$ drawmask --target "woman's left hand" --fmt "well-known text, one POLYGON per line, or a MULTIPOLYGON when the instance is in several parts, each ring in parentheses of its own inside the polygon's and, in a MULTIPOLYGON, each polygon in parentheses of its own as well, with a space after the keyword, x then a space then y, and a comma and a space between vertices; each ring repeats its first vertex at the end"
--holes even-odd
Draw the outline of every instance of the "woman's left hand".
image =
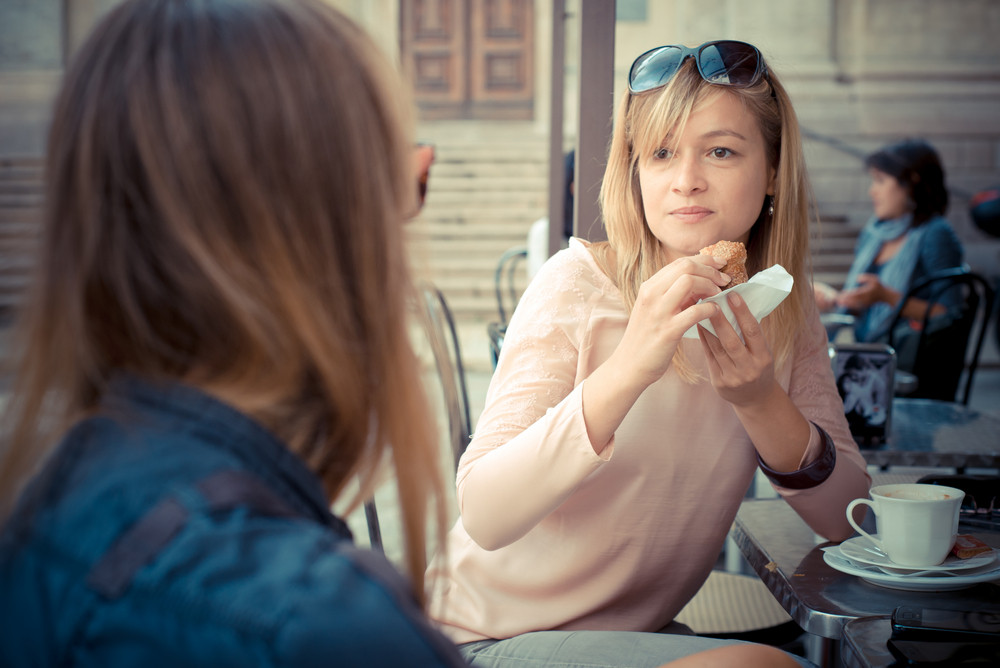
POLYGON ((721 311, 709 319, 716 333, 714 336, 702 327, 698 327, 699 335, 705 352, 712 384, 721 397, 735 406, 748 406, 767 399, 776 386, 772 355, 759 323, 745 303, 735 292, 728 296, 728 302, 743 335, 743 341, 721 311))
POLYGON ((841 292, 837 300, 837 305, 844 307, 853 312, 862 313, 875 303, 888 303, 892 305, 899 297, 883 284, 875 274, 860 274, 857 278, 857 284, 854 288, 841 292))

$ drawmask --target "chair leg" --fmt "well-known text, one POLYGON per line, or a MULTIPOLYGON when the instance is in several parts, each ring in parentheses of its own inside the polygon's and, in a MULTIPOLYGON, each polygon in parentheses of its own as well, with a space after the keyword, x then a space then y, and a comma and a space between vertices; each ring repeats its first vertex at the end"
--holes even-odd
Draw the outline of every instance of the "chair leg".
POLYGON ((370 499, 364 503, 365 514, 371 547, 379 552, 384 554, 384 549, 381 535, 380 526, 374 499, 370 499))

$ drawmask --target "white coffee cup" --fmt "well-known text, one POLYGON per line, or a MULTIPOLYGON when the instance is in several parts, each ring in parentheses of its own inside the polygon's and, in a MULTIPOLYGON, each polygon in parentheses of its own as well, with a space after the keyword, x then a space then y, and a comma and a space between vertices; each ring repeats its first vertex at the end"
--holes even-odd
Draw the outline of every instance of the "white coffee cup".
POLYGON ((870 490, 871 499, 856 499, 847 506, 847 518, 853 528, 870 541, 893 562, 905 566, 932 566, 941 564, 947 557, 956 540, 960 510, 965 494, 962 490, 945 486, 914 483, 879 485, 870 490), (855 522, 852 512, 856 506, 869 505, 875 514, 878 539, 869 534, 855 522))

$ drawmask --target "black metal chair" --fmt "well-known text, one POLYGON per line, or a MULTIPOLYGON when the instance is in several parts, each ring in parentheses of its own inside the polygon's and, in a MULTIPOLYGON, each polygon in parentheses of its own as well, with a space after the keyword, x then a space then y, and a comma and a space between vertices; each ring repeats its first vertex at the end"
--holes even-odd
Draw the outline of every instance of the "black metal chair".
POLYGON ((451 448, 456 466, 467 446, 472 433, 470 407, 465 372, 458 335, 453 316, 444 296, 436 286, 425 282, 418 286, 420 310, 419 314, 430 344, 442 390, 447 417, 451 448))
POLYGON ((520 297, 516 271, 520 264, 527 256, 527 249, 523 247, 514 247, 504 252, 498 261, 495 273, 495 291, 499 320, 488 323, 487 327, 492 365, 495 370, 509 319, 509 314, 513 314, 520 297))
MULTIPOLYGON (((471 413, 465 372, 458 335, 453 316, 446 299, 437 287, 428 282, 420 282, 417 287, 416 315, 431 349, 441 389, 448 426, 449 444, 456 467, 471 438, 471 413)), ((375 499, 365 501, 364 508, 370 543, 373 549, 384 552, 380 525, 375 499)))
POLYGON ((900 368, 917 376, 917 389, 907 396, 953 401, 968 405, 974 378, 994 303, 994 290, 983 277, 964 266, 937 272, 914 284, 900 301, 890 322, 889 345, 896 349, 900 368), (903 320, 902 309, 907 300, 918 294, 925 294, 929 287, 928 308, 917 335, 905 341, 899 334, 903 320), (953 290, 962 290, 961 307, 943 316, 930 318, 931 306, 941 303, 945 294, 953 290), (965 373, 964 386, 960 383, 965 373))
POLYGON ((850 344, 830 344, 831 363, 838 391, 845 404, 844 409, 852 435, 860 447, 872 447, 885 442, 890 432, 892 413, 892 397, 899 392, 896 380, 896 351, 886 343, 854 343, 850 344))

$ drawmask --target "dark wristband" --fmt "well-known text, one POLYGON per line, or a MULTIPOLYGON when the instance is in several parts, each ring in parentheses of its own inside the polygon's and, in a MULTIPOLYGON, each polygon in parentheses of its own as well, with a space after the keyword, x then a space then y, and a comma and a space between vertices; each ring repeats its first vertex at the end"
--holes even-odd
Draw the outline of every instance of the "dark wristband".
POLYGON ((836 459, 836 449, 831 437, 824 430, 814 423, 810 423, 815 426, 823 442, 823 448, 821 454, 812 462, 800 469, 792 472, 779 472, 772 469, 762 460, 758 452, 757 459, 760 468, 770 481, 779 486, 789 489, 807 489, 817 486, 826 480, 834 470, 836 459))

